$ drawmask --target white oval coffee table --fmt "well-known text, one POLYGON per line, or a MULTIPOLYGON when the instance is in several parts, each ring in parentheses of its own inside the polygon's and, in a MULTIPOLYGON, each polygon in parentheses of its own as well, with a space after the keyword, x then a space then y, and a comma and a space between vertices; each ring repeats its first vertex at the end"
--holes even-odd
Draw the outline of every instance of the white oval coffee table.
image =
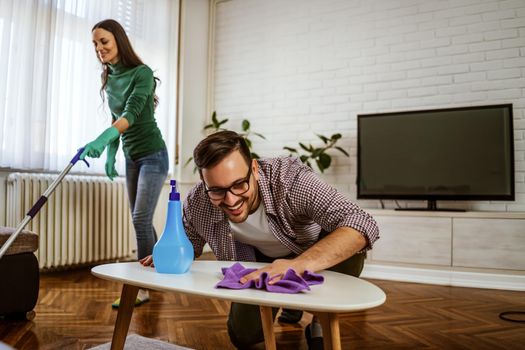
MULTIPOLYGON (((104 279, 123 283, 120 305, 114 330, 111 349, 123 349, 131 318, 138 289, 143 288, 169 292, 175 292, 255 305, 259 305, 262 318, 266 349, 275 349, 275 338, 273 327, 272 307, 281 307, 291 309, 299 309, 311 312, 319 316, 323 328, 325 349, 341 349, 339 327, 338 313, 358 311, 375 307, 384 303, 386 299, 384 292, 379 288, 371 283, 358 278, 326 270, 319 272, 325 279, 323 284, 312 286, 310 291, 294 294, 272 293, 266 291, 254 289, 233 290, 213 287, 222 279, 221 267, 231 267, 235 262, 229 261, 194 261, 187 273, 179 275, 157 273, 154 268, 142 266, 139 262, 115 263, 96 266, 92 269, 92 273, 96 276, 104 279)), ((239 262, 246 268, 259 268, 267 264, 261 263, 239 262)))

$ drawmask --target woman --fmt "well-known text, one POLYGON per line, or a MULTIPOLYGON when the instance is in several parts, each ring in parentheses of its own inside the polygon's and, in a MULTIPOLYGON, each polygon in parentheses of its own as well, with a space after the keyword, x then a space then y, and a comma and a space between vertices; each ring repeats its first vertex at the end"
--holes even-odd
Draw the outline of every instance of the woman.
MULTIPOLYGON (((102 65, 102 84, 100 92, 103 101, 105 92, 112 117, 112 125, 93 141, 87 144, 80 158, 84 160, 85 156, 98 158, 107 146, 107 157, 104 170, 111 180, 118 175, 115 169, 115 157, 121 138, 126 161, 126 181, 133 223, 136 233, 139 260, 151 254, 157 237, 152 221, 155 208, 168 171, 168 156, 165 144, 154 117, 154 110, 158 101, 155 94, 156 80, 151 69, 143 63, 134 51, 123 27, 116 20, 108 19, 96 24, 92 30, 92 38, 97 56, 102 65)), ((136 305, 140 305, 149 299, 148 290, 139 290, 136 305)), ((117 299, 112 307, 118 307, 120 300, 117 299)))

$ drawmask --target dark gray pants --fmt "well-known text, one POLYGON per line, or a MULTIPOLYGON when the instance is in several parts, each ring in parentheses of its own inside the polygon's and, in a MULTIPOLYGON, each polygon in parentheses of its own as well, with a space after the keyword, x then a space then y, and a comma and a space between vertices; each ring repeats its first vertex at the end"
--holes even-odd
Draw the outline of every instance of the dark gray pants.
MULTIPOLYGON (((259 306, 232 302, 227 323, 228 331, 232 344, 240 349, 247 348, 264 340, 264 337, 260 315, 259 306)), ((333 267, 329 270, 357 277, 359 277, 363 268, 366 253, 357 254, 333 267)), ((261 254, 257 254, 257 261, 270 262, 274 259, 266 257, 261 254)), ((272 309, 274 320, 278 311, 278 307, 272 309)))

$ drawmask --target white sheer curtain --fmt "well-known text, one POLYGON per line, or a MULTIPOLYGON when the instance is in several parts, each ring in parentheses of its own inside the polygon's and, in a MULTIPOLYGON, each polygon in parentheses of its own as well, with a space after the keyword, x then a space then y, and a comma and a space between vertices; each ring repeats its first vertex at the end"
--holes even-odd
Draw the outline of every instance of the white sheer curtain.
MULTIPOLYGON (((91 40, 91 28, 98 21, 109 18, 117 20, 124 26, 137 53, 162 81, 157 90, 160 102, 156 112, 156 118, 168 147, 172 168, 175 146, 175 125, 178 11, 178 1, 162 0, 0 0, 0 168, 27 169, 49 171, 58 171, 63 169, 79 148, 94 138, 110 124, 111 118, 107 103, 103 105, 99 92, 101 67, 96 57, 91 40)), ((91 160, 91 169, 81 164, 75 167, 73 172, 104 173, 105 153, 101 158, 91 160)), ((119 151, 117 167, 119 174, 124 175, 123 152, 119 151)))

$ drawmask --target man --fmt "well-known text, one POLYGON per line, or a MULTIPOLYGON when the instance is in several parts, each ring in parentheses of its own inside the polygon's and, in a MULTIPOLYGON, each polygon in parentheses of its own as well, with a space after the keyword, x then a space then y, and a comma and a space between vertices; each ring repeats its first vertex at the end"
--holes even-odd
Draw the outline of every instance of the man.
MULTIPOLYGON (((314 272, 329 269, 358 277, 363 267, 365 253, 379 237, 378 227, 374 219, 332 187, 320 180, 314 172, 298 160, 290 157, 261 160, 252 159, 243 137, 232 131, 222 131, 213 134, 201 141, 194 150, 194 159, 202 181, 192 188, 183 204, 183 217, 186 232, 194 247, 196 257, 201 255, 204 245, 208 243, 218 260, 272 262, 265 267, 243 277, 241 283, 258 278, 263 271, 274 277, 269 283, 279 281, 290 267, 301 275, 307 270, 314 272)), ((227 324, 231 341, 237 348, 246 348, 264 340, 258 306, 232 303, 227 324)), ((322 333, 320 325, 315 318, 305 331, 310 349, 322 349, 322 333)), ((152 265, 151 256, 140 261, 145 265, 152 265)), ((274 308, 274 317, 278 310, 274 308)))

